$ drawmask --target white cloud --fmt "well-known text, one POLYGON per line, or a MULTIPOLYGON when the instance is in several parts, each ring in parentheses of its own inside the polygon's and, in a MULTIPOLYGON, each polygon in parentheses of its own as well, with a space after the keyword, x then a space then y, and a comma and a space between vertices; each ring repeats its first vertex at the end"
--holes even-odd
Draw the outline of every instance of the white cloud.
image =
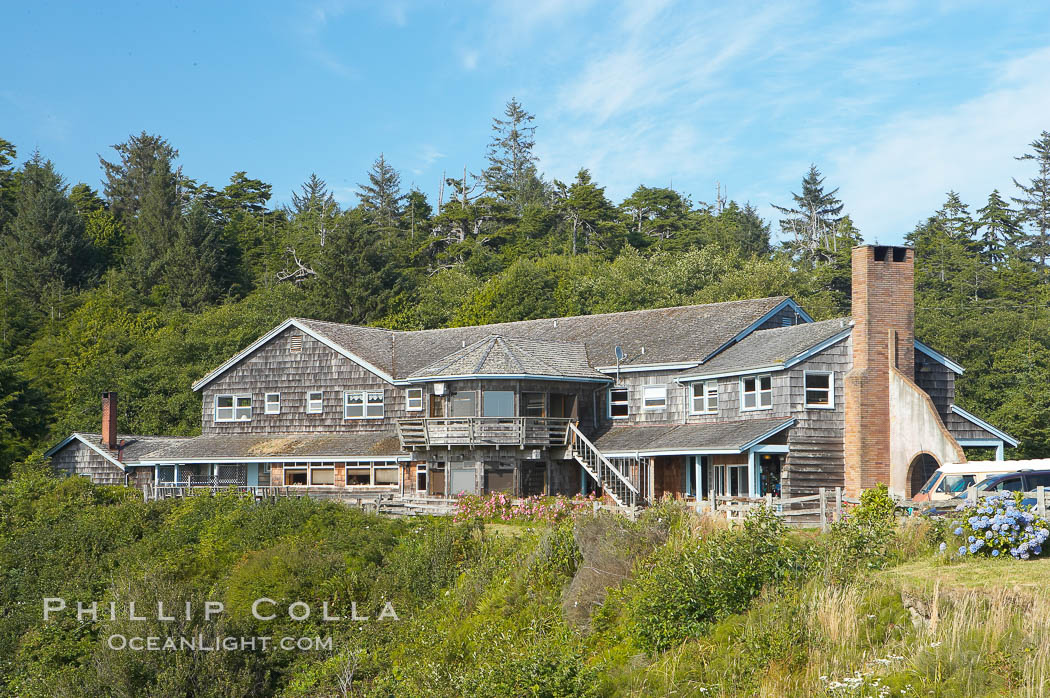
POLYGON ((829 180, 841 184, 840 194, 868 241, 898 242, 915 224, 935 211, 949 190, 957 190, 972 209, 979 208, 994 187, 1005 193, 1013 189, 1011 177, 1024 178, 1024 166, 1012 158, 1027 151, 1027 145, 1049 126, 1046 115, 1050 113, 1050 47, 1010 60, 1000 67, 995 84, 983 94, 944 109, 898 115, 885 123, 855 148, 840 150, 828 172, 829 180))

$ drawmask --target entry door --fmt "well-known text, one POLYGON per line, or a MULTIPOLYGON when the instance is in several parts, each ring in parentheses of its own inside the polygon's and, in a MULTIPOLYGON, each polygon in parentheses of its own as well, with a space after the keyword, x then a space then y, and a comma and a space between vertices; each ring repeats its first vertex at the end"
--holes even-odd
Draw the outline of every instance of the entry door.
POLYGON ((724 496, 744 496, 748 493, 747 482, 747 465, 729 465, 715 464, 713 468, 714 480, 714 488, 717 494, 724 496))
POLYGON ((444 404, 445 406, 445 397, 431 394, 430 397, 430 417, 437 418, 443 418, 445 415, 444 404))
POLYGON ((550 416, 554 418, 577 418, 577 412, 576 395, 570 394, 565 394, 551 393, 550 398, 550 416))

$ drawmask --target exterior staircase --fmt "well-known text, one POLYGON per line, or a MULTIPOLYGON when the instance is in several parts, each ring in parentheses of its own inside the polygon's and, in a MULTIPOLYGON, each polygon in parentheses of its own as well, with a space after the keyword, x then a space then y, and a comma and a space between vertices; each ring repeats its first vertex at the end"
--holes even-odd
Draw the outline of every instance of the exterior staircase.
POLYGON ((632 509, 640 503, 641 496, 637 487, 625 473, 599 451, 594 445, 578 428, 574 422, 569 422, 568 445, 569 453, 602 488, 604 493, 610 496, 621 508, 632 509))

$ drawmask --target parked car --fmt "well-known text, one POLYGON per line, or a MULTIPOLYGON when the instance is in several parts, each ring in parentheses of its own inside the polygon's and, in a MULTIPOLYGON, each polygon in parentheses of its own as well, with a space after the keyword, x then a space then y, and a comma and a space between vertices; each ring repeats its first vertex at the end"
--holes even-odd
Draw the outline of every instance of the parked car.
MULTIPOLYGON (((988 478, 977 486, 978 493, 1005 492, 1034 492, 1040 485, 1050 490, 1050 470, 1037 470, 1033 471, 1023 471, 999 475, 988 478)), ((1033 505, 1037 503, 1035 498, 1027 497, 1022 500, 1022 504, 1033 505)))
MULTIPOLYGON (((940 466, 931 476, 917 494, 911 498, 917 502, 946 502, 963 495, 969 487, 981 483, 989 478, 1003 474, 1017 472, 1029 463, 1023 461, 975 461, 963 463, 950 463, 940 466)), ((1039 464, 1045 467, 1050 467, 1050 460, 1044 460, 1039 464)))

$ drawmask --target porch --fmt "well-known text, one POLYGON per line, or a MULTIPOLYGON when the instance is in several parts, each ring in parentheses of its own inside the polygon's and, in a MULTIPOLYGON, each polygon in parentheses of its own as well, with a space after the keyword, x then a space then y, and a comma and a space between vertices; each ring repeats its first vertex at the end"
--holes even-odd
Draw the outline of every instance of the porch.
POLYGON ((398 420, 397 431, 402 449, 408 450, 447 446, 507 446, 548 448, 554 446, 563 446, 567 443, 568 427, 571 419, 547 417, 431 417, 427 418, 405 418, 398 420))

